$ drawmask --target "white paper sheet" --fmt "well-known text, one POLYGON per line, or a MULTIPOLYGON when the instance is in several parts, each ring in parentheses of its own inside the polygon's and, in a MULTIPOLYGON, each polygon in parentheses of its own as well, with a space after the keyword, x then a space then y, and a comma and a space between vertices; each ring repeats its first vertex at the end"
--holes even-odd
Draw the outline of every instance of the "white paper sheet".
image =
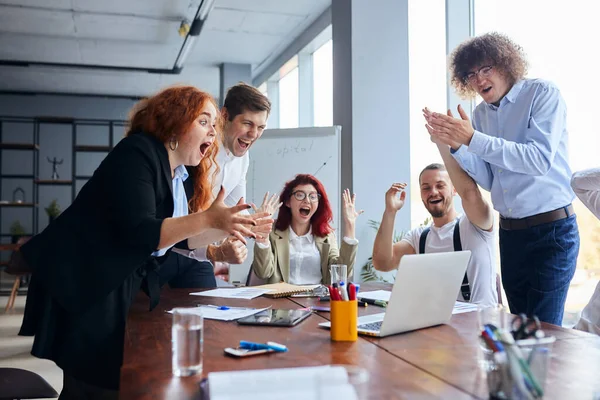
MULTIPOLYGON (((226 310, 221 310, 216 306, 210 306, 200 306, 195 308, 191 308, 188 310, 192 313, 201 315, 203 318, 208 319, 227 321, 235 320, 249 316, 265 310, 270 307, 258 309, 254 308, 231 307, 226 310)), ((172 313, 172 310, 167 312, 172 313)))
POLYGON ((452 314, 457 314, 470 312, 477 311, 477 304, 475 304, 463 302, 456 301, 453 310, 452 314))
MULTIPOLYGON (((391 291, 381 290, 366 292, 359 292, 358 298, 366 298, 370 299, 377 300, 389 301, 391 295, 391 291)), ((458 314, 476 311, 477 309, 477 304, 456 301, 453 310, 452 314, 458 314)))
POLYGON ((252 299, 272 290, 270 289, 260 289, 249 287, 245 287, 241 288, 219 288, 207 291, 190 293, 190 295, 200 296, 215 297, 227 298, 246 299, 252 299))
POLYGON ((329 398, 342 398, 346 400, 356 399, 356 393, 353 387, 348 382, 348 376, 344 367, 321 366, 319 367, 309 367, 240 371, 217 372, 208 374, 209 387, 211 400, 231 400, 243 398, 247 400, 279 400, 283 399, 294 400, 307 400, 329 398))

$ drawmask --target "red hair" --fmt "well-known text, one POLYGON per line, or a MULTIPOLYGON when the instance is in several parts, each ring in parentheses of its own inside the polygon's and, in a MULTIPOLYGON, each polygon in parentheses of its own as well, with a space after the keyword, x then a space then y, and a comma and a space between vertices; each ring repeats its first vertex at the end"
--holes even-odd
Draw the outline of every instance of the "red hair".
MULTIPOLYGON (((172 139, 179 141, 181 137, 188 134, 194 122, 199 116, 203 108, 209 103, 213 104, 218 111, 218 106, 211 95, 192 86, 177 86, 165 89, 154 95, 138 102, 130 112, 126 136, 143 132, 153 136, 165 144, 172 139)), ((215 175, 219 169, 215 159, 218 149, 218 137, 209 148, 198 166, 188 168, 194 170, 190 172, 190 178, 194 179, 194 195, 189 201, 190 210, 197 211, 208 208, 212 201, 212 180, 209 173, 215 165, 215 175)))
POLYGON ((333 219, 333 215, 329 201, 323 185, 318 179, 311 175, 307 174, 297 174, 293 180, 286 182, 284 187, 280 196, 280 202, 284 204, 280 209, 275 224, 275 228, 282 231, 288 229, 291 223, 292 216, 290 208, 285 205, 291 199, 292 193, 297 186, 309 184, 314 186, 317 191, 320 195, 318 207, 316 211, 311 218, 312 234, 319 237, 325 237, 334 230, 330 224, 333 219))

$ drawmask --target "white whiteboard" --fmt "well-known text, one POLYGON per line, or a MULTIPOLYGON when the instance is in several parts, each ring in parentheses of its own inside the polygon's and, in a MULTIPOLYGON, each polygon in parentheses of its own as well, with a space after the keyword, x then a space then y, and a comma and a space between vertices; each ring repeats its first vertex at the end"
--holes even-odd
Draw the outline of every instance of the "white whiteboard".
MULTIPOLYGON (((285 183, 290 180, 296 175, 301 173, 313 175, 323 183, 329 199, 334 216, 333 227, 338 230, 341 212, 341 126, 318 127, 287 129, 266 129, 261 138, 254 143, 250 150, 250 162, 247 175, 246 200, 260 206, 266 192, 275 193, 280 193, 285 183)), ((248 258, 244 264, 231 266, 230 273, 230 280, 244 283, 253 259, 253 241, 248 241, 248 258)))

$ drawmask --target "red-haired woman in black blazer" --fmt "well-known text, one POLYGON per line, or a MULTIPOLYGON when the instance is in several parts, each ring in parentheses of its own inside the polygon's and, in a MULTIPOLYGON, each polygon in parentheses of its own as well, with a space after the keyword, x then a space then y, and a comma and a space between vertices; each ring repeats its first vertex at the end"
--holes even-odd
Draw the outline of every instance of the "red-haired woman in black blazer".
MULTIPOLYGON (((223 203, 221 194, 213 201, 211 193, 211 178, 208 172, 213 164, 218 145, 215 128, 218 116, 216 104, 210 95, 190 86, 172 87, 138 103, 132 112, 126 136, 106 157, 69 208, 44 230, 21 248, 24 258, 34 271, 28 297, 21 335, 35 335, 32 355, 52 360, 64 371, 64 387, 60 399, 83 398, 117 398, 126 318, 131 301, 143 283, 150 296, 151 309, 158 303, 158 264, 174 244, 183 241, 191 250, 233 234, 239 238, 255 236, 249 228, 257 223, 255 219, 237 213, 250 206, 242 204, 228 209, 223 203), (182 183, 189 177, 195 181, 192 198, 187 198, 182 183), (185 166, 191 167, 194 173, 188 174, 185 166), (205 211, 189 214, 189 209, 205 211)), ((268 224, 272 220, 264 219, 260 223, 268 224)))

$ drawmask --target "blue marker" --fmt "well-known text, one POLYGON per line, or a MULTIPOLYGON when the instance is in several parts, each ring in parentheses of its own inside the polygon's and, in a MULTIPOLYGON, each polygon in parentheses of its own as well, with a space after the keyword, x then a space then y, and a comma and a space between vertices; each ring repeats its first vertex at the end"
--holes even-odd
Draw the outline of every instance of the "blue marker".
POLYGON ((243 349, 256 350, 272 350, 278 352, 287 352, 288 350, 286 346, 273 342, 267 342, 266 344, 250 342, 241 340, 239 346, 239 347, 243 349))

